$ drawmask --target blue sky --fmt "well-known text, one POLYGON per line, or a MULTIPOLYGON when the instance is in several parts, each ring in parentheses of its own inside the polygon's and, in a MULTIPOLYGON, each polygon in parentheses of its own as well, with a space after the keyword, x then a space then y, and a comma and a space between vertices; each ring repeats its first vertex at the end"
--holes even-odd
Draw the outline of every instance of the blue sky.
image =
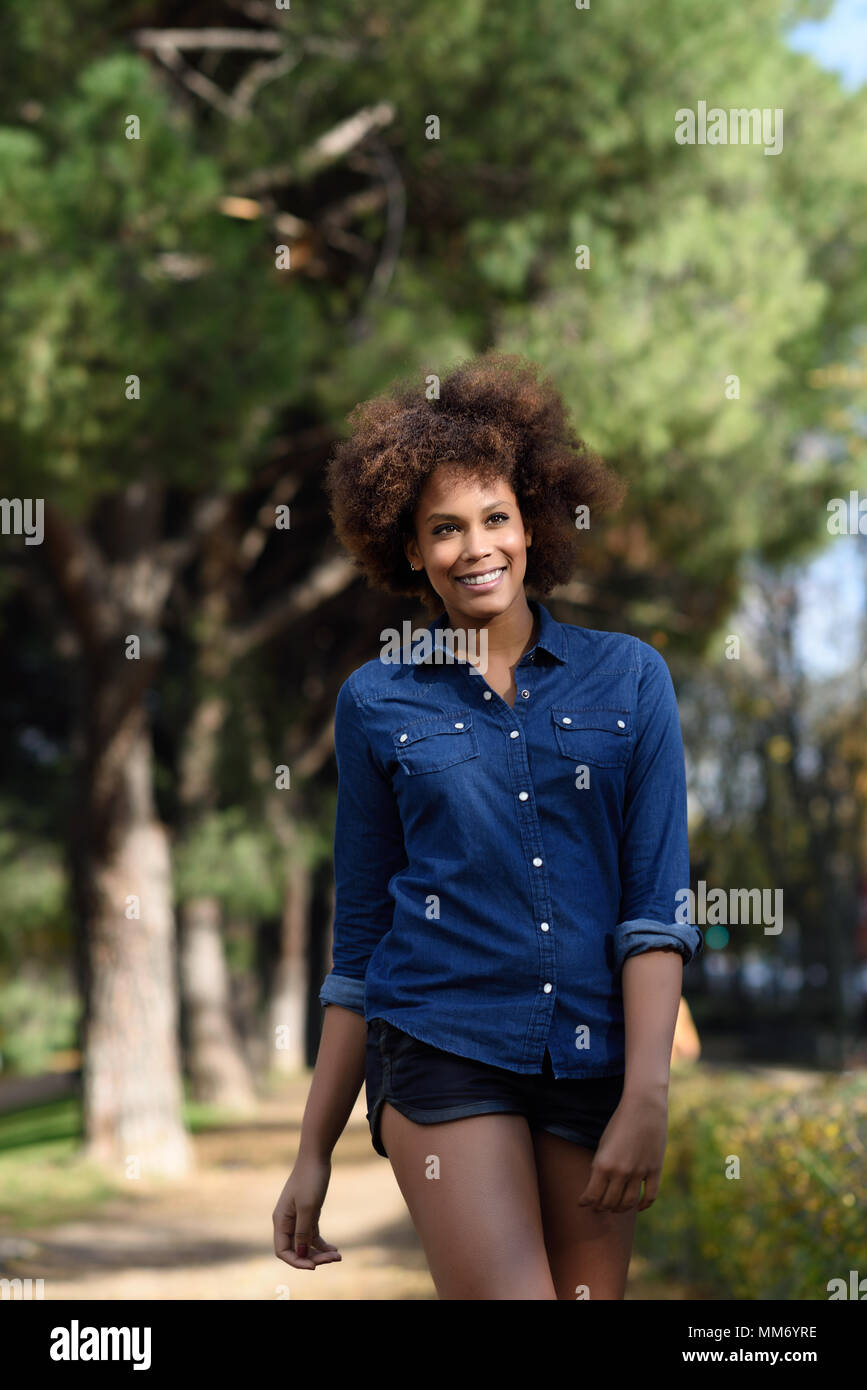
POLYGON ((837 0, 825 21, 801 23, 788 32, 788 40, 792 48, 812 55, 821 65, 838 73, 845 88, 851 90, 867 80, 867 0, 837 0))
POLYGON ((865 543, 865 537, 839 536, 831 539, 824 551, 803 569, 799 589, 803 606, 796 630, 796 641, 808 672, 815 678, 834 676, 851 669, 857 659, 860 635, 859 626, 864 601, 864 567, 858 552, 865 543))
MULTIPOLYGON (((863 579, 864 571, 858 558, 858 537, 837 537, 832 540, 822 554, 804 567, 800 589, 804 605, 798 638, 803 657, 813 676, 829 676, 850 668, 856 656, 859 618, 865 599, 863 579)), ((837 0, 824 21, 801 23, 788 32, 787 39, 792 48, 812 55, 818 64, 839 74, 843 87, 851 91, 867 80, 867 0, 837 0)))

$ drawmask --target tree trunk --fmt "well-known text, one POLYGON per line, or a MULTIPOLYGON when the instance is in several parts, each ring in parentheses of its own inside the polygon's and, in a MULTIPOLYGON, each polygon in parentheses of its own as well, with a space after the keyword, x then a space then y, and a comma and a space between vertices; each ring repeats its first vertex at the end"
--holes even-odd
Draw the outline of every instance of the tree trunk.
POLYGON ((183 1098, 177 1042, 177 1006, 170 859, 165 831, 154 815, 151 788, 151 744, 142 707, 137 705, 100 753, 93 769, 94 796, 99 797, 114 782, 112 840, 104 855, 97 839, 88 839, 84 860, 85 893, 89 903, 87 942, 88 993, 83 1054, 83 1091, 87 1156, 113 1166, 123 1164, 127 1177, 185 1174, 193 1165, 192 1152, 182 1119, 183 1098))
POLYGON ((214 896, 205 895, 187 901, 181 909, 180 948, 180 976, 185 1018, 186 1054, 192 1093, 196 1099, 246 1113, 255 1106, 255 1094, 248 1066, 233 1024, 229 973, 223 944, 221 903, 214 896))
MULTIPOLYGON (((181 972, 180 977, 185 1061, 195 1099, 246 1112, 254 1107, 256 1098, 251 1073, 232 1015, 229 972, 226 962, 222 931, 222 905, 214 895, 203 892, 180 907, 181 972)), ((238 581, 233 567, 236 548, 231 535, 221 528, 209 535, 202 549, 201 584, 195 678, 199 700, 188 724, 180 757, 179 793, 182 831, 192 831, 219 803, 216 775, 219 744, 228 711, 224 690, 230 664, 225 630, 233 590, 238 581)))
MULTIPOLYGON (((295 1073, 306 1065, 306 1030, 309 963, 308 936, 311 896, 311 871, 309 865, 299 856, 288 858, 285 880, 279 956, 275 971, 270 1003, 270 1035, 274 1070, 279 1073, 295 1073)), ((289 820, 287 830, 293 826, 289 820)))
MULTIPOLYGON (((308 848, 299 827, 306 815, 303 786, 293 792, 294 806, 291 812, 287 809, 284 791, 275 788, 273 760, 266 745, 260 714, 248 701, 243 710, 249 745, 253 751, 252 774, 264 789, 267 820, 282 851, 286 864, 278 951, 269 993, 268 1017, 269 1021, 268 1039, 272 1069, 279 1074, 291 1074, 307 1065, 307 1019, 310 964, 310 930, 313 870, 308 848)), ((280 760, 299 766, 290 751, 287 757, 281 749, 280 760)), ((314 761, 322 757, 321 749, 311 753, 314 761)))
POLYGON ((123 1170, 128 1177, 183 1174, 193 1166, 193 1153, 183 1121, 178 1033, 173 898, 167 836, 156 814, 152 785, 152 747, 144 696, 160 665, 163 647, 159 624, 174 573, 160 548, 164 496, 160 487, 139 482, 105 502, 100 519, 101 550, 87 530, 54 507, 45 506, 45 541, 54 576, 79 640, 85 679, 78 714, 78 803, 71 831, 74 890, 85 994, 81 1033, 85 1151, 90 1158, 123 1170))

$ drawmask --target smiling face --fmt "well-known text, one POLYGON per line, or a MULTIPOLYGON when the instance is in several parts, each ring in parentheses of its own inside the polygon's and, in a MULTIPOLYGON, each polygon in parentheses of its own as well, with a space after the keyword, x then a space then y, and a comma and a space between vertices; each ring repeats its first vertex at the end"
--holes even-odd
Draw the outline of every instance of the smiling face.
POLYGON ((406 555, 417 570, 423 568, 455 626, 474 626, 505 613, 513 604, 526 605, 523 586, 526 569, 526 547, 531 543, 532 531, 525 530, 514 492, 503 478, 485 483, 442 465, 431 474, 420 496, 414 519, 417 540, 407 543, 406 555))

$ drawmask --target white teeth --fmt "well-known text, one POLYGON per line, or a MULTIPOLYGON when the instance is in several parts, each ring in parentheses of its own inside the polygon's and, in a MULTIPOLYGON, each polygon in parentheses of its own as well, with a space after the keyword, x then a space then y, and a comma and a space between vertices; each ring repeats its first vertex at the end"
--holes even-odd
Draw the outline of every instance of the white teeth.
POLYGON ((460 577, 458 581, 466 585, 477 585, 492 581, 501 573, 504 567, 493 570, 482 575, 470 577, 460 577))

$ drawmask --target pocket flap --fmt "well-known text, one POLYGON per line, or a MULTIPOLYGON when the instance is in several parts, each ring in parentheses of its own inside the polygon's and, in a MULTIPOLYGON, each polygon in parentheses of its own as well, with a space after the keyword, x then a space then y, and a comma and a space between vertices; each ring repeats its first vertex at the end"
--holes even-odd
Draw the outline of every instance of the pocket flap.
POLYGON ((403 726, 394 732, 392 736, 395 748, 399 749, 434 735, 450 734, 456 736, 469 733, 472 729, 472 712, 468 710, 458 710, 445 715, 430 716, 403 726))
POLYGON ((562 729, 582 730, 587 729, 600 730, 627 737, 632 733, 632 717, 630 711, 618 708, 606 707, 599 707, 588 709, 553 709, 552 713, 556 724, 562 729))

